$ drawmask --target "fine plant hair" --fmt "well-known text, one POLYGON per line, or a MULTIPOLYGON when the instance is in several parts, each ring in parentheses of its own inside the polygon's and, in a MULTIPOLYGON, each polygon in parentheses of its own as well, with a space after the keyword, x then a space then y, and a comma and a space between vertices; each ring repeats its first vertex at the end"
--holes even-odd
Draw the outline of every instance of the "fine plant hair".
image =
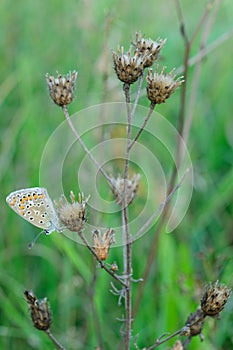
MULTIPOLYGON (((189 310, 187 320, 183 320, 183 326, 171 334, 155 334, 155 341, 151 339, 151 343, 139 348, 138 341, 142 344, 140 330, 135 334, 133 328, 133 324, 138 314, 138 309, 143 297, 155 256, 159 249, 159 238, 167 221, 172 199, 187 179, 190 169, 186 169, 179 179, 178 172, 181 166, 184 150, 179 138, 176 147, 176 161, 171 173, 165 200, 155 209, 153 214, 143 226, 133 236, 130 227, 130 217, 129 210, 130 206, 134 206, 140 184, 140 174, 131 175, 130 166, 131 152, 142 135, 149 120, 154 117, 154 112, 160 103, 168 103, 177 89, 179 89, 181 98, 177 129, 180 136, 187 142, 192 122, 197 89, 203 57, 207 54, 205 49, 208 36, 211 30, 218 9, 219 3, 213 8, 214 1, 209 1, 190 38, 188 35, 179 0, 175 0, 179 20, 181 34, 184 40, 185 50, 181 76, 177 78, 175 71, 156 65, 159 61, 159 55, 165 44, 169 46, 169 39, 148 39, 138 32, 132 41, 130 49, 126 50, 122 47, 112 52, 113 65, 116 76, 120 82, 124 98, 127 129, 126 134, 126 145, 123 166, 119 175, 115 177, 108 173, 98 162, 83 140, 69 113, 69 105, 74 102, 75 88, 78 83, 78 72, 74 71, 66 74, 54 76, 46 73, 46 80, 50 96, 54 103, 61 109, 68 124, 79 144, 104 178, 112 193, 114 200, 120 207, 122 222, 122 262, 109 265, 107 261, 110 249, 115 245, 115 230, 106 225, 104 230, 95 229, 92 233, 92 243, 86 237, 85 225, 88 220, 88 202, 91 193, 79 194, 77 198, 72 190, 68 199, 63 193, 60 200, 55 203, 56 211, 62 226, 77 235, 101 268, 101 272, 109 275, 112 296, 115 302, 124 305, 124 311, 119 328, 119 333, 122 339, 120 349, 135 349, 151 350, 156 348, 175 337, 181 336, 171 349, 187 349, 193 338, 198 335, 203 340, 202 330, 209 318, 218 318, 231 294, 231 290, 217 280, 206 284, 195 311, 189 310), (135 276, 133 264, 135 257, 132 249, 136 238, 140 236, 160 214, 148 255, 147 263, 142 276, 135 276), (133 136, 132 127, 140 96, 145 94, 149 102, 148 113, 142 119, 142 124, 137 133, 133 136), (193 44, 200 35, 199 50, 196 56, 193 79, 190 83, 188 74, 191 60, 191 51, 193 44), (132 284, 136 284, 136 294, 132 301, 132 284), (191 87, 191 97, 187 100, 187 89, 188 83, 191 87), (136 94, 132 89, 132 85, 137 85, 136 94), (143 85, 146 81, 146 91, 143 90, 143 85), (124 266, 121 272, 118 265, 124 266)), ((49 295, 40 299, 31 291, 25 291, 24 294, 29 307, 34 327, 46 333, 51 340, 58 349, 69 349, 69 343, 62 345, 51 332, 52 317, 48 301, 49 295)), ((104 349, 101 338, 97 349, 104 349)), ((56 323, 56 312, 53 311, 53 322, 56 323)), ((103 90, 103 101, 107 93, 103 90)), ((173 330, 166 328, 165 332, 173 330)))

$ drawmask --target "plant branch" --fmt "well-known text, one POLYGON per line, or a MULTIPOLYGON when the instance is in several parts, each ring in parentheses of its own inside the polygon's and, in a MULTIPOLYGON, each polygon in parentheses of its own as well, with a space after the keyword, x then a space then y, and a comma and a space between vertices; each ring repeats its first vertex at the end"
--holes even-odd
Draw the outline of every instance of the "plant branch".
POLYGON ((51 329, 47 329, 46 331, 45 329, 45 332, 53 343, 54 343, 56 347, 60 350, 66 350, 66 348, 58 342, 58 341, 53 335, 50 330, 51 329))
POLYGON ((102 268, 124 287, 127 288, 127 286, 120 278, 120 277, 115 274, 112 270, 108 269, 101 259, 98 257, 94 250, 90 245, 88 241, 86 239, 82 233, 83 232, 80 232, 78 233, 80 237, 86 246, 90 251, 95 258, 99 263, 101 268, 102 268))
POLYGON ((125 292, 125 298, 126 318, 125 323, 126 321, 125 342, 125 349, 130 350, 131 330, 132 315, 131 296, 131 282, 132 260, 132 247, 130 231, 129 226, 128 214, 127 191, 127 186, 129 171, 130 150, 129 146, 131 141, 132 123, 132 116, 130 108, 130 85, 125 83, 123 89, 125 93, 127 114, 127 121, 128 119, 127 128, 127 143, 125 159, 124 180, 122 211, 123 221, 124 225, 123 229, 125 237, 124 241, 126 245, 124 260, 125 271, 124 272, 126 275, 126 282, 127 288, 125 292))
POLYGON ((131 150, 131 149, 143 131, 153 112, 155 107, 155 104, 153 103, 151 103, 149 111, 147 115, 144 120, 144 121, 140 129, 134 138, 131 142, 129 146, 129 150, 131 150))
MULTIPOLYGON (((180 10, 180 4, 179 0, 175 0, 177 7, 178 14, 180 21, 181 33, 184 39, 185 44, 184 63, 183 65, 184 69, 184 82, 183 87, 181 91, 181 98, 179 115, 178 128, 177 153, 177 158, 173 168, 171 177, 168 188, 167 197, 172 193, 174 186, 177 174, 177 169, 179 169, 181 161, 182 143, 182 138, 184 126, 185 114, 187 87, 188 78, 189 58, 190 54, 191 46, 199 31, 201 26, 207 18, 210 8, 213 1, 211 0, 207 6, 202 17, 196 27, 190 41, 187 36, 186 31, 185 25, 182 14, 180 10)), ((158 243, 159 238, 165 223, 169 209, 169 202, 167 202, 163 209, 162 215, 155 232, 150 249, 148 256, 147 263, 142 277, 143 281, 139 286, 136 297, 135 306, 133 313, 134 317, 137 312, 143 296, 145 287, 147 282, 157 249, 158 243)))

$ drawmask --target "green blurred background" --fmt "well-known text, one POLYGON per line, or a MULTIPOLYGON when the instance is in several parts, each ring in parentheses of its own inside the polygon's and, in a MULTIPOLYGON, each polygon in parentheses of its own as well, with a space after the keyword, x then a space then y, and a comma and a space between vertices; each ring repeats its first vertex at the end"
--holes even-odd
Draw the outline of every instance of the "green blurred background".
MULTIPOLYGON (((117 305, 117 297, 109 292, 111 279, 97 267, 86 248, 55 233, 48 237, 41 237, 32 250, 28 250, 27 245, 39 231, 16 215, 5 203, 5 198, 12 190, 39 185, 39 169, 42 152, 50 135, 63 120, 62 112, 50 101, 45 82, 45 73, 66 72, 76 69, 79 73, 75 102, 68 108, 71 114, 84 108, 107 101, 112 102, 123 101, 121 86, 112 69, 111 49, 116 49, 119 44, 128 48, 130 40, 138 30, 150 38, 168 38, 159 62, 171 69, 182 65, 184 45, 181 35, 174 1, 105 1, 33 1, 21 0, 17 1, 1 0, 0 64, 1 78, 0 92, 1 114, 1 140, 0 167, 1 189, 1 212, 0 329, 0 349, 54 349, 53 345, 45 335, 32 327, 28 310, 23 294, 25 289, 32 289, 39 298, 47 296, 50 302, 53 314, 52 331, 67 349, 95 349, 99 342, 97 334, 101 334, 104 349, 121 349, 120 335, 121 323, 116 319, 122 317, 124 308, 117 305)), ((194 191, 189 209, 182 223, 172 234, 161 234, 158 251, 133 328, 133 336, 139 334, 138 347, 150 346, 156 338, 165 332, 172 332, 182 327, 189 313, 195 311, 206 283, 218 279, 232 288, 233 232, 232 214, 233 180, 233 165, 232 73, 233 39, 230 38, 206 57, 203 62, 194 113, 194 118, 188 143, 194 169, 194 191)), ((208 350, 219 349, 229 350, 233 348, 233 329, 232 300, 230 300, 219 321, 210 319, 204 327, 205 340, 202 344, 199 338, 193 340, 190 349, 208 350)), ((232 29, 233 2, 228 0, 222 2, 208 41, 208 45, 232 29)), ((144 270, 155 227, 134 245, 134 277, 139 278, 144 270)), ((181 1, 188 33, 192 33, 203 12, 206 1, 201 0, 195 1, 181 1)), ((181 92, 177 92, 168 102, 156 109, 177 126, 181 92)), ((121 249, 111 249, 109 262, 116 260, 121 268, 121 249)), ((67 184, 67 190, 77 187, 75 179, 67 184)), ((164 349, 172 348, 173 341, 160 347, 164 349)), ((139 103, 148 106, 146 99, 142 97, 139 103)), ((190 87, 193 71, 191 67, 188 86, 190 87)), ((197 52, 198 45, 194 43, 193 54, 197 52)), ((133 290, 135 296, 138 285, 134 283, 133 290)), ((106 226, 111 226, 111 222, 106 222, 106 226)))

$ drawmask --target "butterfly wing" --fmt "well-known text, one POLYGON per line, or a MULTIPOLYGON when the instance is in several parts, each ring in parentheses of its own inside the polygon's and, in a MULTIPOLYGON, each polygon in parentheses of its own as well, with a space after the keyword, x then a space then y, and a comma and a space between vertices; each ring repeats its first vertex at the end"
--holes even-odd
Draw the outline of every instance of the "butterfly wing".
POLYGON ((59 228, 59 221, 55 210, 52 202, 45 188, 34 187, 36 188, 21 189, 17 191, 11 192, 6 199, 7 204, 20 216, 35 226, 40 228, 44 230, 48 234, 59 228))

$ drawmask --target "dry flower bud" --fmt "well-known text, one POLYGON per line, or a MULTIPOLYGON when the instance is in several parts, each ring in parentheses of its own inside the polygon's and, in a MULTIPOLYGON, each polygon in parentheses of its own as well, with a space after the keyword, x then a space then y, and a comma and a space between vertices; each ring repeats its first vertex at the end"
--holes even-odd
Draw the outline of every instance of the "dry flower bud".
POLYGON ((136 33, 136 41, 134 44, 137 53, 138 52, 143 57, 144 67, 144 68, 149 67, 153 64, 158 57, 159 54, 166 41, 166 39, 160 39, 157 41, 153 41, 151 38, 147 39, 143 38, 141 34, 136 33))
POLYGON ((156 72, 153 74, 151 69, 148 70, 148 75, 146 79, 147 81, 147 96, 150 101, 155 104, 159 104, 164 103, 167 98, 169 98, 172 93, 184 82, 183 77, 181 77, 176 80, 175 81, 176 75, 173 74, 174 70, 167 74, 164 74, 164 71, 165 67, 163 67, 161 72, 160 74, 156 72))
POLYGON ((78 233, 82 231, 86 222, 86 205, 88 200, 90 196, 89 196, 85 199, 84 200, 84 195, 79 194, 78 199, 78 201, 75 201, 75 196, 73 192, 72 190, 70 193, 71 204, 63 194, 58 204, 55 200, 56 209, 60 222, 68 229, 73 232, 78 232, 78 233))
POLYGON ((35 327, 40 330, 47 330, 49 329, 52 322, 51 314, 49 305, 47 299, 47 298, 40 300, 36 298, 32 291, 25 291, 24 294, 28 303, 30 308, 32 321, 34 326, 35 327))
POLYGON ((212 283, 207 286, 204 294, 201 301, 201 307, 205 315, 211 316, 215 316, 219 314, 224 308, 224 307, 230 296, 231 292, 231 290, 224 285, 219 283, 219 281, 215 281, 217 282, 212 283))
POLYGON ((111 266, 111 268, 110 268, 113 272, 118 271, 118 266, 116 262, 114 262, 111 266))
POLYGON ((46 80, 49 90, 50 96, 55 103, 59 106, 65 106, 69 105, 72 101, 74 97, 74 90, 77 77, 78 73, 75 71, 71 72, 66 75, 64 75, 58 74, 56 78, 52 76, 47 73, 46 76, 46 80))
MULTIPOLYGON (((126 205, 127 205, 131 204, 135 197, 139 186, 140 176, 140 174, 134 174, 132 178, 133 179, 130 179, 126 180, 126 187, 125 191, 126 197, 126 205)), ((117 204, 122 205, 124 204, 124 179, 120 177, 120 175, 116 178, 111 177, 112 185, 112 190, 115 200, 117 204)))
POLYGON ((196 312, 190 314, 186 322, 186 325, 188 325, 190 330, 190 334, 191 336, 195 336, 201 334, 204 323, 205 315, 201 308, 199 306, 196 311, 196 312))
POLYGON ((134 83, 142 74, 144 67, 144 65, 143 60, 141 56, 137 51, 132 57, 130 49, 125 55, 124 53, 124 49, 122 46, 121 51, 119 48, 117 53, 115 52, 111 53, 113 54, 114 69, 119 79, 120 80, 125 83, 130 84, 134 83))
POLYGON ((108 256, 110 247, 114 242, 115 244, 114 235, 114 230, 112 229, 108 229, 101 237, 101 235, 100 231, 96 229, 96 230, 93 231, 93 248, 96 254, 101 261, 106 260, 108 256))

